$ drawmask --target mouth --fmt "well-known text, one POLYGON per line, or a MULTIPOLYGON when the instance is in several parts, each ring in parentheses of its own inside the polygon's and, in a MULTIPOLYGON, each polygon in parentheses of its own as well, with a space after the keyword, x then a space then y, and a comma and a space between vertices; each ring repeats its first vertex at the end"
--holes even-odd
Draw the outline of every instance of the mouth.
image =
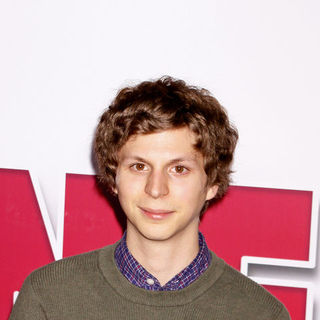
POLYGON ((153 209, 144 207, 139 207, 142 213, 150 218, 157 220, 161 220, 166 218, 171 215, 174 211, 170 210, 157 209, 153 209))

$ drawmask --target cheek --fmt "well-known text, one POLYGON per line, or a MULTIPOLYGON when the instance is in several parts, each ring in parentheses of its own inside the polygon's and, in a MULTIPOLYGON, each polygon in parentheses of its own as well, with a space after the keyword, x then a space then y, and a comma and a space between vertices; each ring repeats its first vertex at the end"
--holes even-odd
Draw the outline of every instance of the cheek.
POLYGON ((203 179, 199 178, 190 180, 189 181, 185 181, 182 179, 179 181, 173 184, 170 189, 171 193, 171 195, 175 197, 176 199, 183 200, 183 203, 189 203, 192 205, 196 205, 197 202, 201 202, 205 200, 205 187, 203 179))
POLYGON ((121 172, 117 173, 116 180, 116 189, 118 193, 119 198, 122 197, 131 198, 136 194, 140 192, 144 187, 144 181, 142 177, 138 178, 133 175, 121 172))

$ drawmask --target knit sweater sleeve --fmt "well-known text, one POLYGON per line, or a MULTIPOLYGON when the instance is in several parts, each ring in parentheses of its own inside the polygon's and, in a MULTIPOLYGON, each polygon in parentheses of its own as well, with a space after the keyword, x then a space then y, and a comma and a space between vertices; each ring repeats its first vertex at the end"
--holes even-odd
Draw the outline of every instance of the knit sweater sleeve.
POLYGON ((282 310, 276 319, 277 320, 291 320, 291 318, 289 314, 289 313, 285 307, 283 307, 282 310))
POLYGON ((47 319, 39 301, 34 291, 32 286, 31 277, 29 276, 25 281, 20 291, 17 299, 12 310, 9 320, 45 320, 47 319))

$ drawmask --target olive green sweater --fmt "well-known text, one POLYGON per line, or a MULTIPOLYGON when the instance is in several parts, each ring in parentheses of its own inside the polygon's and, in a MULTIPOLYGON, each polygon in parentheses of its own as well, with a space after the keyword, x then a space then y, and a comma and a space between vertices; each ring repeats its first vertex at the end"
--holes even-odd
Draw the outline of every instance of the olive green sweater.
POLYGON ((257 320, 290 320, 289 314, 281 303, 264 289, 229 266, 212 252, 212 262, 207 270, 194 282, 186 288, 176 291, 150 291, 133 286, 120 272, 115 265, 114 256, 115 244, 95 251, 57 261, 35 271, 28 277, 23 285, 10 317, 10 320, 35 320, 112 319, 188 319, 192 320, 203 319, 226 320, 230 319, 257 320))

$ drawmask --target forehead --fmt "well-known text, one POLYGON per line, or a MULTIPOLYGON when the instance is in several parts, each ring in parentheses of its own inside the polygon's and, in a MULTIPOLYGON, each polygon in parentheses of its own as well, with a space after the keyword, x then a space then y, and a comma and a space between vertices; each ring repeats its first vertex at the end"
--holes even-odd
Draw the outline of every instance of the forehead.
POLYGON ((119 160, 129 157, 133 155, 147 158, 164 159, 172 160, 172 158, 182 158, 197 159, 202 156, 194 147, 196 138, 193 132, 188 127, 182 127, 184 128, 164 130, 159 132, 147 134, 140 134, 130 137, 129 139, 121 149, 119 153, 119 160))

